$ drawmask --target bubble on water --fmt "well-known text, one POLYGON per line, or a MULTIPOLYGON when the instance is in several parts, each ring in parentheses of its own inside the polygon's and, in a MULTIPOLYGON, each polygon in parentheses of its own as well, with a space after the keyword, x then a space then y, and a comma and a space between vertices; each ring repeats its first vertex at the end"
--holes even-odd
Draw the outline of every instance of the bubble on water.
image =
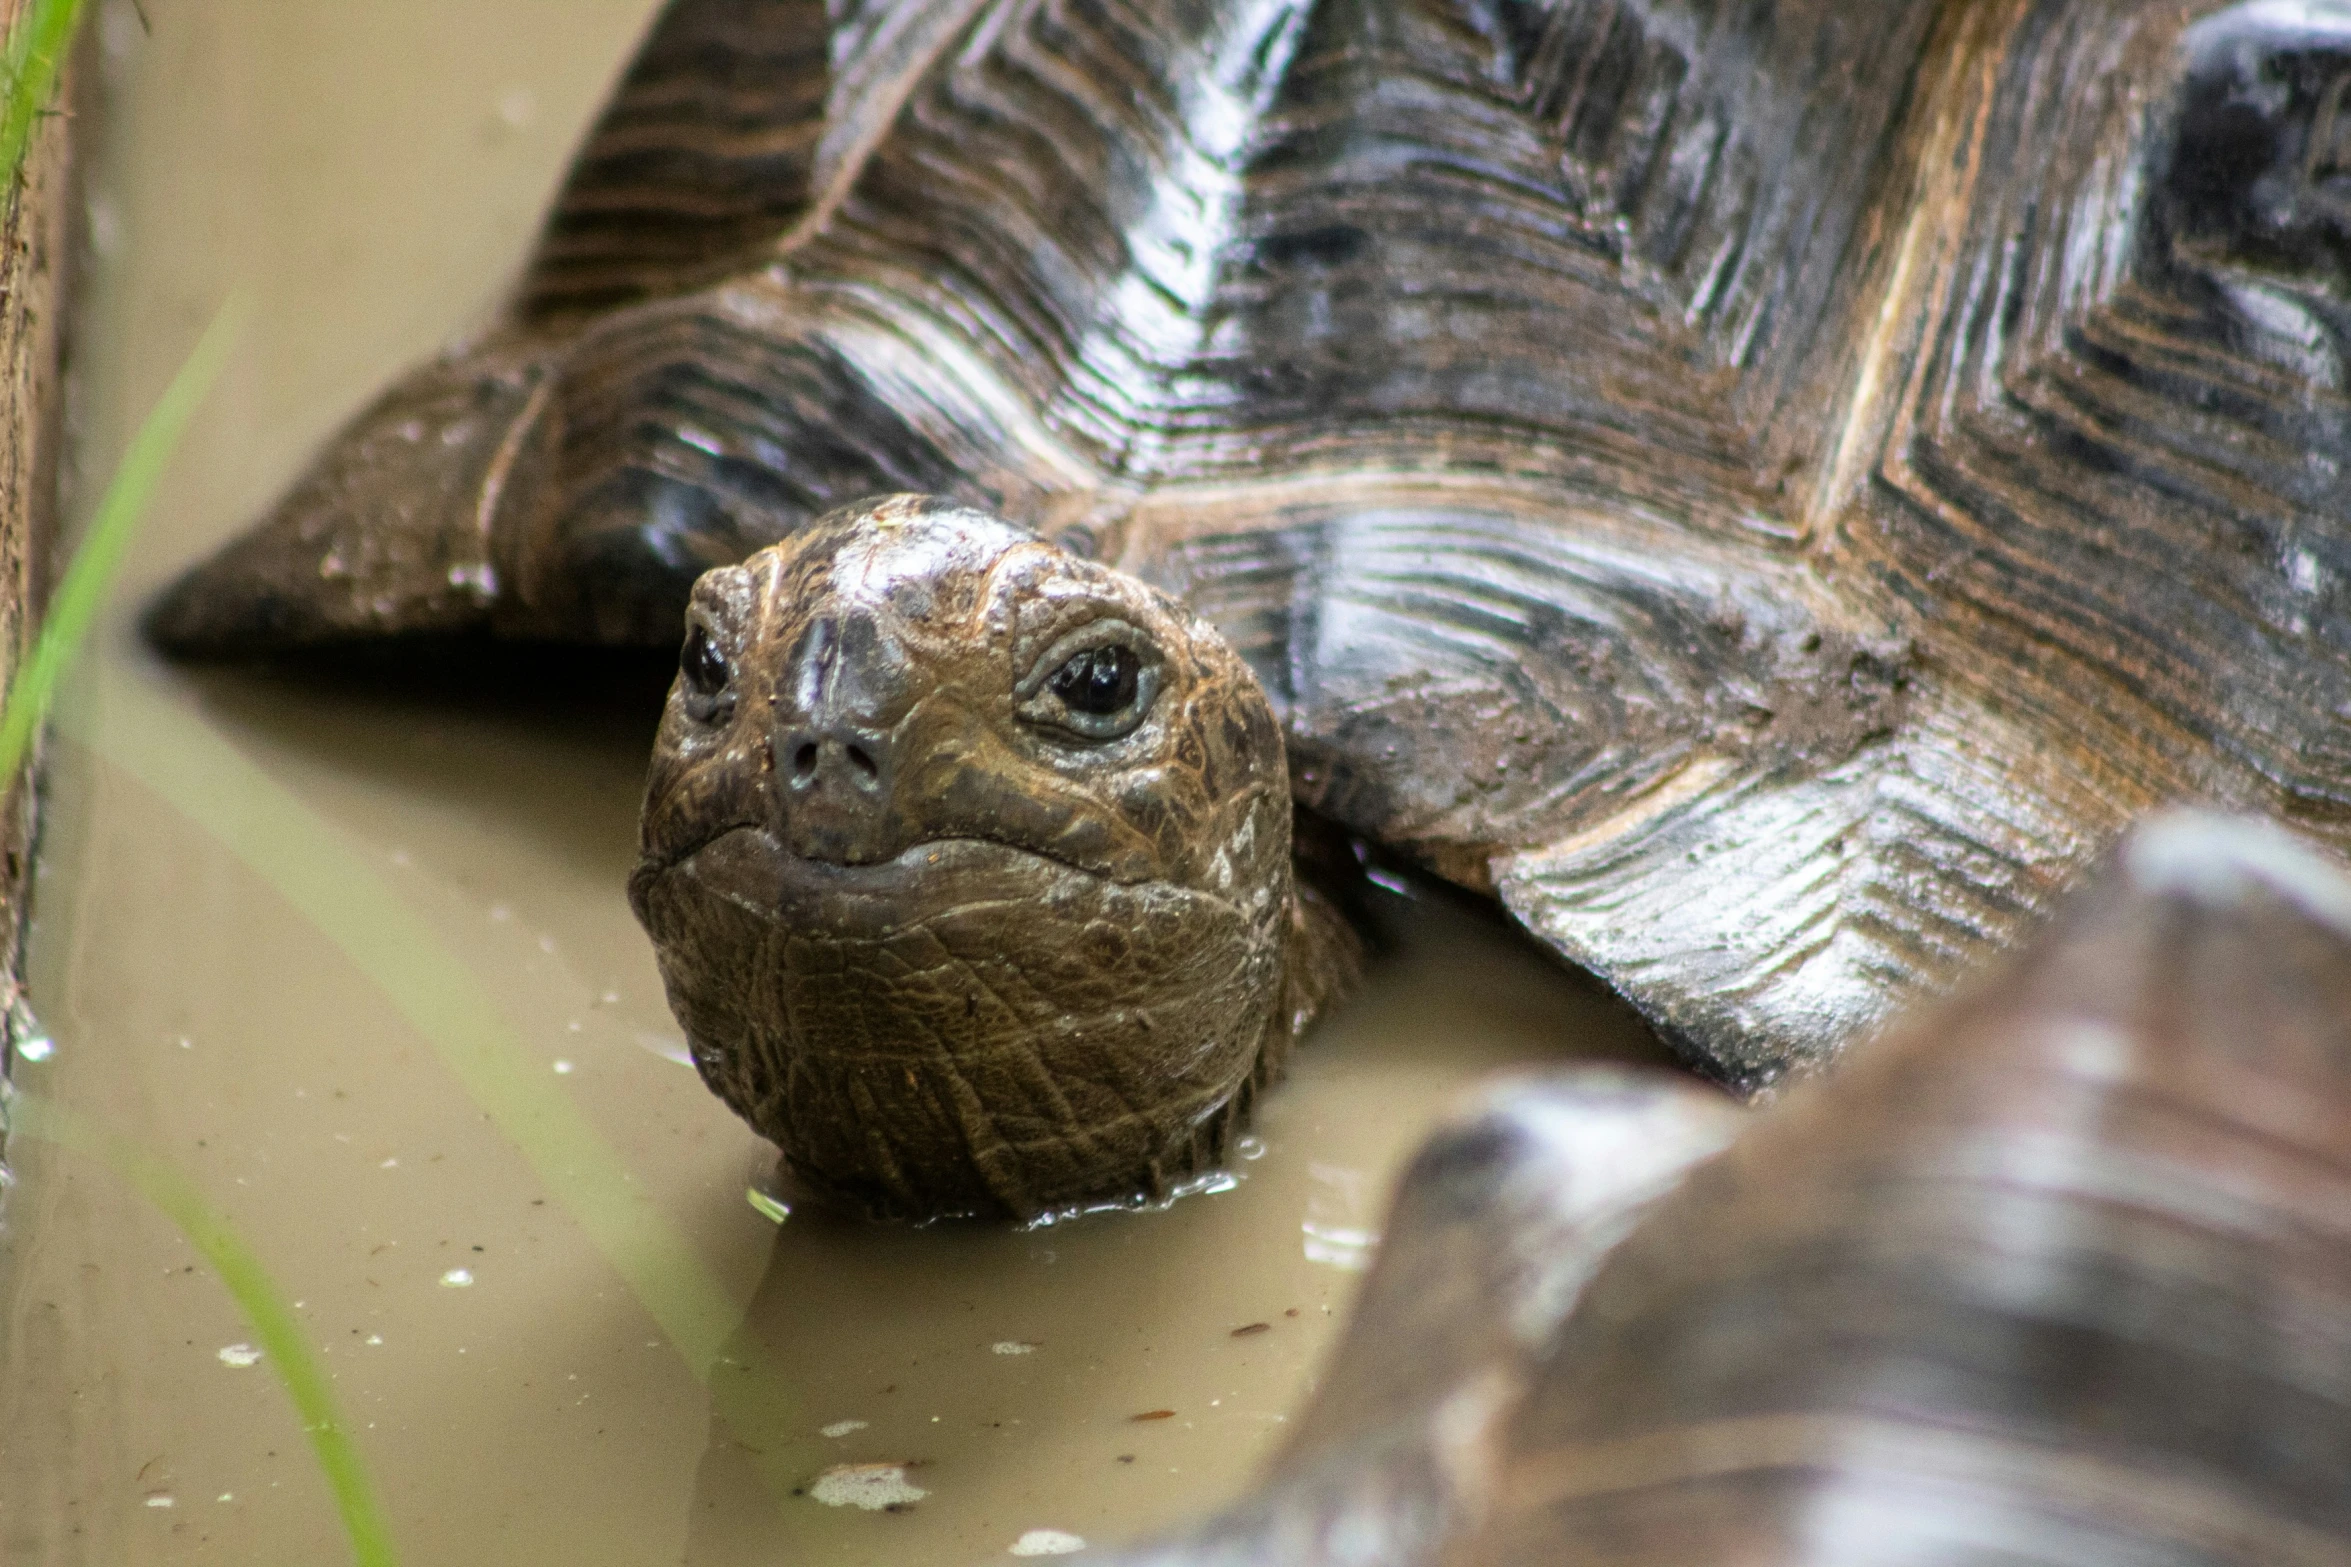
POLYGON ((147 1494, 143 1500, 148 1508, 167 1509, 176 1506, 176 1499, 172 1494, 159 1492, 147 1494))
POLYGON ((439 1282, 444 1288, 462 1288, 471 1286, 475 1282, 473 1273, 468 1269, 460 1267, 448 1270, 441 1277, 439 1282))
POLYGON ((1008 1554, 1027 1557, 1070 1554, 1085 1549, 1086 1542, 1080 1537, 1064 1531, 1051 1529, 1033 1529, 1023 1533, 1008 1549, 1008 1554))
POLYGON ((240 1342, 225 1346, 217 1351, 217 1359, 225 1365, 236 1368, 252 1367, 263 1358, 262 1351, 247 1343, 240 1342))
POLYGON ((383 1337, 379 1334, 371 1334, 363 1341, 370 1346, 381 1346, 384 1342, 383 1337))
POLYGON ((930 1494, 908 1480, 906 1463, 872 1462, 835 1465, 821 1472, 808 1486, 809 1497, 827 1506, 851 1506, 872 1511, 908 1507, 930 1494))
POLYGON ((567 1059, 557 1059, 552 1063, 553 1071, 558 1075, 570 1075, 575 1069, 575 1063, 567 1059))
POLYGON ((820 1434, 827 1438, 838 1438, 869 1427, 869 1422, 859 1419, 843 1419, 820 1428, 820 1434))

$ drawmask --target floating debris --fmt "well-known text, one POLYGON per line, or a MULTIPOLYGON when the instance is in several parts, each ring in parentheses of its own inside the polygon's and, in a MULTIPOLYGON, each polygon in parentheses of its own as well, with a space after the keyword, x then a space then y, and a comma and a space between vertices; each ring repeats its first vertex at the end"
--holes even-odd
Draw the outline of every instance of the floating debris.
POLYGON ((1230 1336, 1236 1338, 1250 1336, 1270 1331, 1271 1323, 1259 1320, 1231 1330, 1230 1336))
POLYGON ((827 1438, 838 1438, 869 1427, 869 1422, 859 1419, 845 1419, 820 1427, 820 1434, 827 1438))
POLYGON ((853 1506, 868 1511, 897 1510, 910 1506, 930 1493, 909 1481, 906 1462, 870 1462, 835 1465, 821 1472, 808 1487, 808 1496, 826 1506, 853 1506))
POLYGON ((1070 1554, 1085 1549, 1086 1542, 1080 1537, 1064 1531, 1049 1529, 1035 1529, 1024 1532, 1009 1548, 1009 1554, 1026 1557, 1070 1554))
POLYGON ((222 1364, 235 1368, 246 1368, 255 1365, 263 1358, 263 1352, 251 1344, 240 1342, 225 1346, 218 1350, 216 1357, 222 1364))
POLYGON ((995 1342, 990 1346, 992 1353, 1002 1356, 1012 1356, 1032 1354, 1041 1347, 1041 1343, 1034 1341, 1017 1341, 1008 1340, 995 1342))
POLYGON ((1171 1409, 1157 1409, 1129 1416, 1130 1421, 1137 1422, 1155 1421, 1173 1418, 1177 1412, 1171 1409))

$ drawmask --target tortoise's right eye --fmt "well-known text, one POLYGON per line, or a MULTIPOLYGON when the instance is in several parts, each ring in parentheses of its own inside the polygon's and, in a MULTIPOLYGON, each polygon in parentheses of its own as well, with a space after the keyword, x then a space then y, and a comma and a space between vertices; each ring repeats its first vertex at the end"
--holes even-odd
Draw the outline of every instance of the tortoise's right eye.
POLYGON ((691 630, 681 653, 680 665, 684 686, 684 705, 689 715, 701 723, 721 722, 733 708, 727 690, 731 676, 729 666, 704 626, 697 624, 691 630))

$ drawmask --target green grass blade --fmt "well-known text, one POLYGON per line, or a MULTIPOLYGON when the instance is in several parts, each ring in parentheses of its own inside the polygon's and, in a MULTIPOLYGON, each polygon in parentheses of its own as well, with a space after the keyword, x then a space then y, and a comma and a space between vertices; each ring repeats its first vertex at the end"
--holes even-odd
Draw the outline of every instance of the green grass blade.
POLYGON ((11 197, 32 137, 33 128, 48 104, 82 12, 84 0, 34 0, 0 49, 0 170, 6 170, 7 187, 0 190, 0 204, 11 197))
POLYGON ((628 1171, 617 1153, 515 1034, 483 980, 348 840, 200 720, 134 675, 110 665, 99 669, 93 699, 59 709, 59 731, 89 745, 219 840, 303 915, 393 1002, 581 1228, 711 1394, 715 1410, 761 1464, 779 1494, 802 1476, 804 1423, 788 1382, 756 1343, 738 1331, 744 1308, 628 1171))
POLYGON ((241 297, 223 305, 135 434, 99 504, 87 532, 52 599, 31 653, 12 680, 0 716, 0 779, 14 778, 49 707, 61 675, 85 638, 189 420, 219 374, 245 314, 241 297))
POLYGON ((251 1249, 178 1168, 42 1098, 19 1092, 8 1107, 11 1129, 101 1161, 176 1225, 217 1274, 247 1320, 268 1364, 289 1396, 340 1513, 357 1567, 394 1567, 397 1555, 351 1432, 338 1411, 326 1373, 286 1296, 251 1249))

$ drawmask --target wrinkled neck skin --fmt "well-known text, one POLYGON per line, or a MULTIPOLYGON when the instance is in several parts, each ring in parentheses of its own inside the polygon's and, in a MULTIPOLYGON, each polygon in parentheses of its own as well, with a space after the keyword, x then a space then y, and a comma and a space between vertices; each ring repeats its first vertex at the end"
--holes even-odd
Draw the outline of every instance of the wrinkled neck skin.
POLYGON ((1040 1216, 1096 1203, 1163 1197, 1215 1161, 1315 1004, 1329 935, 1293 883, 1290 794, 1279 728, 1260 686, 1223 639, 1176 600, 996 518, 915 496, 840 511, 696 585, 681 662, 656 743, 630 892, 704 1080, 777 1146, 802 1192, 871 1217, 1040 1216))

